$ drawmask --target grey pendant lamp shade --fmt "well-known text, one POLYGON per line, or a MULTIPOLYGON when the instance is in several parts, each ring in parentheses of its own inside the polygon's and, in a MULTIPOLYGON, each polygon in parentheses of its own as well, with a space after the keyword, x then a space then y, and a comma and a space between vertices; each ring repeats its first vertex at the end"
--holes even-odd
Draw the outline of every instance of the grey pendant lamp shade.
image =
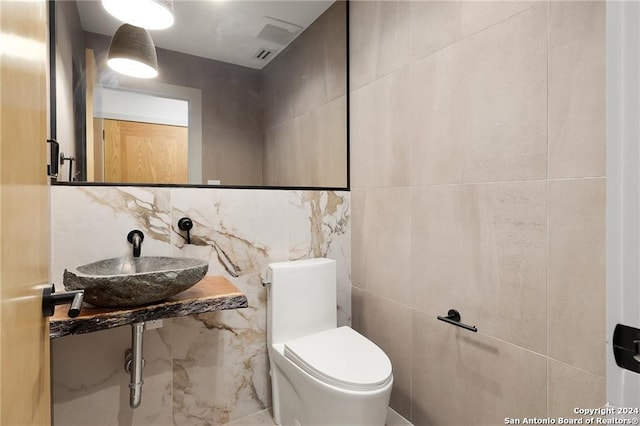
POLYGON ((127 24, 123 24, 118 29, 112 38, 108 55, 108 66, 118 72, 131 76, 141 78, 155 78, 158 74, 158 68, 156 52, 154 44, 149 33, 143 28, 127 24))
POLYGON ((144 28, 154 30, 167 28, 174 24, 173 5, 173 0, 102 0, 103 7, 113 16, 123 22, 144 28))

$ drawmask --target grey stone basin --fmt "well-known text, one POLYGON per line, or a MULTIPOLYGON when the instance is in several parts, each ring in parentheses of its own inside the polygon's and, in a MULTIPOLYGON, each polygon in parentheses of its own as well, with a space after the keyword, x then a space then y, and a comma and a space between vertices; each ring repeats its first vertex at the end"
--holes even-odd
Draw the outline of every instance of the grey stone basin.
POLYGON ((208 262, 199 259, 175 257, 121 257, 103 260, 80 266, 74 269, 64 271, 63 284, 67 290, 74 290, 85 289, 84 300, 96 306, 105 307, 128 307, 148 304, 160 301, 179 293, 191 287, 201 280, 206 274, 208 269, 208 262))

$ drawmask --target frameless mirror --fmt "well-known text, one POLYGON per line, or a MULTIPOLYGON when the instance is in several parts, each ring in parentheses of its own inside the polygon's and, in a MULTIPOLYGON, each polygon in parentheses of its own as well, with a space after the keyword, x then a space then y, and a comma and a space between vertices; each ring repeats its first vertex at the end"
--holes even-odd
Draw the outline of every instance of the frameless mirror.
POLYGON ((122 23, 106 13, 100 1, 53 1, 50 24, 56 50, 52 54, 52 135, 60 144, 60 167, 57 182, 92 182, 110 184, 183 184, 262 187, 348 188, 348 57, 348 4, 344 1, 174 1, 175 25, 165 30, 148 30, 156 46, 159 76, 154 79, 136 79, 112 71, 106 63, 111 37, 122 23))

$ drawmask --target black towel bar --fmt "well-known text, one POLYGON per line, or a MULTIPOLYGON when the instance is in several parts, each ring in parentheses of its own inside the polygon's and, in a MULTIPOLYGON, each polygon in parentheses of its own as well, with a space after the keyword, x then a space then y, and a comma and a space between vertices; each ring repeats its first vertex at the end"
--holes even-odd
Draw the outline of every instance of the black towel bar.
POLYGON ((479 330, 475 326, 471 326, 460 322, 461 318, 460 313, 454 309, 450 309, 446 317, 441 316, 437 316, 437 319, 448 323, 465 329, 473 332, 477 332, 479 330))

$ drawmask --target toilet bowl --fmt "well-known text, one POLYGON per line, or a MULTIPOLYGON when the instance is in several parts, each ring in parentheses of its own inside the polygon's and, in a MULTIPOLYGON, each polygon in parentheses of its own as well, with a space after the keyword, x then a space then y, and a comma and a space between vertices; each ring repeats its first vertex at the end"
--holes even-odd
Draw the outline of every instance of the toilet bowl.
POLYGON ((392 367, 387 355, 375 344, 349 327, 337 327, 336 292, 336 264, 334 260, 319 258, 306 260, 274 263, 270 264, 267 273, 268 290, 267 329, 267 338, 272 386, 273 414, 276 424, 286 426, 311 425, 384 425, 393 382, 392 367))

